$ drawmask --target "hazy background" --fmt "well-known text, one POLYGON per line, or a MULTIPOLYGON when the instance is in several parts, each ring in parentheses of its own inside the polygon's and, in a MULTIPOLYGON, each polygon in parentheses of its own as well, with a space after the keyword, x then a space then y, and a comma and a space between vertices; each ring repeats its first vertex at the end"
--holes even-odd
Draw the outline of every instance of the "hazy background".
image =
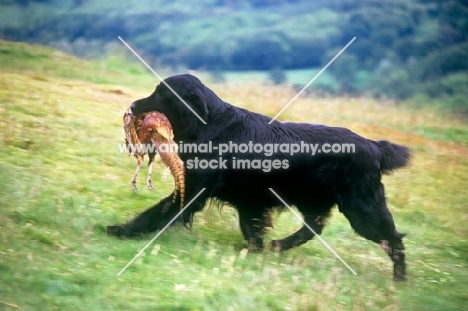
POLYGON ((356 40, 310 89, 338 95, 348 94, 382 96, 398 99, 417 98, 419 103, 429 103, 435 99, 442 99, 444 104, 458 111, 468 112, 468 80, 468 2, 463 0, 438 1, 434 0, 392 1, 368 0, 327 0, 319 1, 297 0, 204 0, 200 1, 162 0, 99 1, 77 0, 0 0, 0 38, 17 41, 40 42, 82 57, 106 57, 123 53, 123 46, 116 37, 120 36, 137 49, 156 68, 164 67, 179 71, 185 69, 209 71, 219 81, 249 79, 291 84, 300 88, 343 47, 355 36, 356 40))

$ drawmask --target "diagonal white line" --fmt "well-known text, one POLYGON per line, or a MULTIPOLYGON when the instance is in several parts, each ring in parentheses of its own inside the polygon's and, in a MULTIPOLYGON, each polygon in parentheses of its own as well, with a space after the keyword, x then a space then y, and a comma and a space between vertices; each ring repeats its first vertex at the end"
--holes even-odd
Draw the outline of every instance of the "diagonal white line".
POLYGON ((119 35, 118 38, 135 56, 153 73, 168 89, 172 91, 172 92, 178 99, 182 101, 189 110, 204 124, 208 124, 186 103, 166 82, 165 82, 163 78, 146 63, 140 56, 137 52, 133 50, 131 46, 127 44, 125 40, 123 40, 119 35))
POLYGON ((304 221, 302 217, 295 212, 275 191, 271 188, 269 188, 270 191, 296 216, 318 239, 345 265, 354 275, 357 275, 357 273, 339 256, 313 229, 304 221))
POLYGON ((155 235, 156 236, 142 248, 139 253, 137 253, 134 257, 117 275, 118 276, 119 276, 137 259, 154 241, 172 224, 193 202, 206 188, 202 188, 202 190, 189 202, 187 204, 184 208, 180 210, 178 214, 163 228, 155 235))
POLYGON ((319 71, 301 90, 301 91, 294 96, 277 114, 268 124, 270 124, 277 119, 278 116, 284 112, 303 92, 329 67, 352 43, 356 38, 355 36, 348 44, 337 53, 333 59, 328 62, 326 66, 319 71))

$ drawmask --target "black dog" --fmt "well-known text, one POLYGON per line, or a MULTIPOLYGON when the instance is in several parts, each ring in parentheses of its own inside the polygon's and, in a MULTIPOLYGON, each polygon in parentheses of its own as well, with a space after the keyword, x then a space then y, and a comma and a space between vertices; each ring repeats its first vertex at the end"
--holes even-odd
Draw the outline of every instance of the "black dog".
MULTIPOLYGON (((174 141, 181 145, 190 143, 219 145, 224 144, 260 144, 264 146, 276 144, 293 145, 302 145, 304 152, 294 153, 281 149, 270 153, 241 150, 233 147, 219 156, 219 150, 183 152, 179 149, 180 158, 184 161, 186 173, 186 194, 187 202, 196 196, 202 188, 207 188, 191 204, 177 220, 190 225, 194 214, 202 210, 209 198, 230 204, 238 210, 241 230, 250 250, 263 249, 263 236, 267 227, 271 226, 270 214, 273 208, 285 207, 269 189, 273 190, 287 203, 295 206, 303 215, 305 222, 320 235, 332 207, 336 204, 358 234, 379 244, 387 252, 394 263, 394 279, 405 279, 405 257, 402 239, 404 235, 398 232, 386 204, 381 175, 407 164, 410 157, 408 148, 385 141, 372 141, 358 135, 347 129, 314 124, 271 121, 269 117, 233 106, 223 101, 195 77, 190 75, 177 75, 164 80, 206 123, 202 122, 164 83, 160 83, 149 97, 138 100, 130 106, 134 114, 156 110, 165 114, 173 126, 174 141), (304 146, 308 143, 320 146, 354 146, 353 153, 331 152, 328 147, 313 155, 304 146), (210 167, 196 166, 204 161, 214 165, 210 167)), ((108 233, 117 236, 129 236, 162 229, 180 211, 179 202, 174 202, 171 194, 127 223, 108 227, 108 233)), ((276 250, 284 250, 303 244, 315 235, 305 226, 289 237, 271 242, 276 250)))

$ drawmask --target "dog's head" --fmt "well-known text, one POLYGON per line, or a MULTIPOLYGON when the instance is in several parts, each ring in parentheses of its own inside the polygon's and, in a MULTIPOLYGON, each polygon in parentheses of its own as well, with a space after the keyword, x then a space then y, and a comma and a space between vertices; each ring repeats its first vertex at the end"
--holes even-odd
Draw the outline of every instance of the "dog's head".
POLYGON ((164 113, 169 120, 173 128, 174 134, 176 139, 189 140, 195 138, 198 132, 198 128, 208 122, 209 111, 205 94, 206 88, 199 79, 191 75, 186 74, 173 76, 166 79, 157 86, 155 90, 149 97, 138 100, 131 104, 130 108, 135 115, 155 110, 164 113))

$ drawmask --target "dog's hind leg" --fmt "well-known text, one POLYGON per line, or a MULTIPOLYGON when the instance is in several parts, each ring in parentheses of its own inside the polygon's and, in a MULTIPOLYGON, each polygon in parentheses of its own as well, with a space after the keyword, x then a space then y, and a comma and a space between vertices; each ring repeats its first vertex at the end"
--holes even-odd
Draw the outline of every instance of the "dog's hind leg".
POLYGON ((245 208, 238 208, 240 227, 243 234, 244 238, 248 245, 248 249, 251 251, 261 251, 263 248, 263 237, 266 232, 268 227, 272 227, 272 221, 270 212, 266 210, 251 208, 245 208))
POLYGON ((383 185, 379 184, 375 189, 366 189, 366 191, 355 189, 347 195, 342 196, 339 205, 339 209, 348 219, 351 225, 356 232, 365 238, 378 243, 386 252, 390 257, 394 264, 394 280, 405 280, 406 268, 404 246, 402 239, 404 235, 396 230, 393 218, 386 204, 383 185))
POLYGON ((317 234, 321 234, 323 229, 326 225, 326 221, 329 215, 329 211, 320 215, 304 215, 304 221, 308 226, 304 225, 297 231, 291 235, 283 239, 277 240, 273 240, 271 243, 272 248, 278 251, 288 250, 289 249, 303 244, 310 240, 317 234))
POLYGON ((389 255, 391 259, 394 263, 394 279, 398 281, 406 279, 406 274, 405 251, 404 253, 405 248, 401 239, 397 240, 391 239, 393 240, 383 240, 379 243, 381 248, 389 255))

